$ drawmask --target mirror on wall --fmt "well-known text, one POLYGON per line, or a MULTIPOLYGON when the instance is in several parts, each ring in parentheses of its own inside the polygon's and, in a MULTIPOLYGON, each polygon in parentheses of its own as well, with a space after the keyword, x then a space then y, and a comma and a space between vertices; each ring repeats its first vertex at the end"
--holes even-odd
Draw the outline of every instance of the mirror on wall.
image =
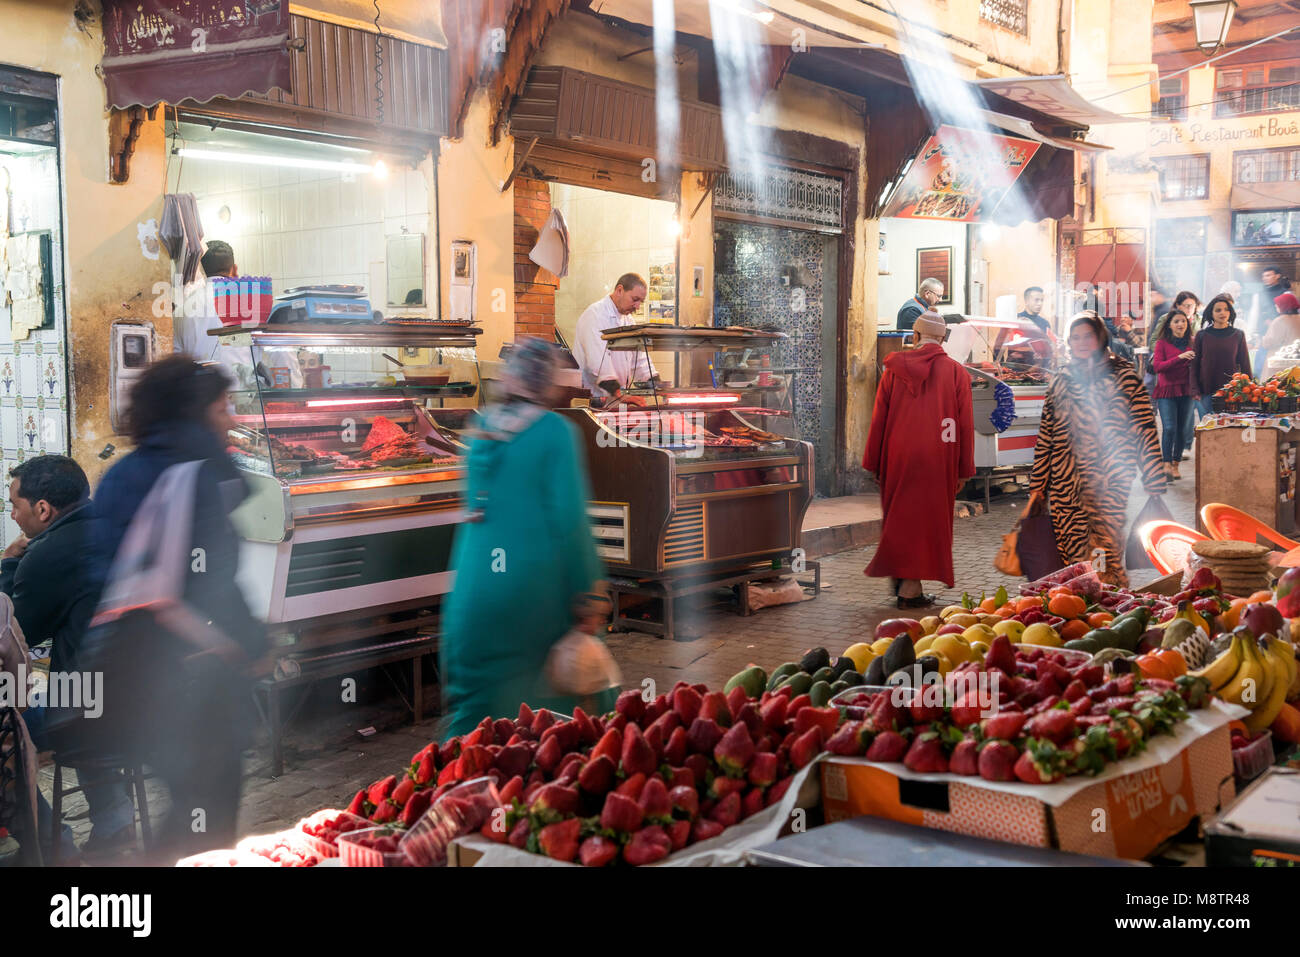
POLYGON ((403 233, 388 236, 386 240, 387 296, 389 307, 423 308, 428 304, 425 286, 425 236, 421 233, 403 233))

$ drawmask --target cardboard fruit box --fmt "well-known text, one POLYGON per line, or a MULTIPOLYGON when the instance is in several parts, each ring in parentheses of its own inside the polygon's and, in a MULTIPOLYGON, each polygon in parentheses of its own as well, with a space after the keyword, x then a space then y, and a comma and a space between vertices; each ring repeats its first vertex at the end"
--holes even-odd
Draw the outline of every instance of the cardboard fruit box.
POLYGON ((1072 777, 1052 786, 991 782, 979 778, 949 774, 913 774, 901 764, 872 763, 860 758, 829 757, 822 765, 822 799, 826 822, 867 815, 978 837, 1096 856, 1142 859, 1198 817, 1207 820, 1235 796, 1228 724, 1233 712, 1211 707, 1180 727, 1178 734, 1152 740, 1151 752, 1118 762, 1097 778, 1072 777))

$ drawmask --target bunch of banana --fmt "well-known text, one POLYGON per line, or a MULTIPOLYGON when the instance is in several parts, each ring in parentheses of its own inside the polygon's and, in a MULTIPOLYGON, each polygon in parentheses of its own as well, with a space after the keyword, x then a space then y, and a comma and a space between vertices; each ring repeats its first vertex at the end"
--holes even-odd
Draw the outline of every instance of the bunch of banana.
POLYGON ((1271 636, 1256 639, 1247 630, 1234 633, 1230 647, 1208 665, 1192 673, 1209 681, 1212 691, 1224 700, 1248 708, 1252 713, 1243 720, 1252 733, 1265 729, 1275 720, 1297 677, 1298 668, 1293 649, 1288 643, 1271 636))
POLYGON ((1259 704, 1244 722, 1252 733, 1256 733, 1270 726, 1276 718, 1287 698, 1291 685, 1297 674, 1297 664, 1292 646, 1275 638, 1266 637, 1259 642, 1260 653, 1267 670, 1271 672, 1271 685, 1259 704))
POLYGON ((1192 676, 1204 678, 1209 682, 1211 691, 1223 698, 1221 690, 1229 684, 1242 668, 1244 653, 1242 633, 1237 633, 1232 636, 1229 646, 1214 658, 1207 666, 1189 672, 1192 676))

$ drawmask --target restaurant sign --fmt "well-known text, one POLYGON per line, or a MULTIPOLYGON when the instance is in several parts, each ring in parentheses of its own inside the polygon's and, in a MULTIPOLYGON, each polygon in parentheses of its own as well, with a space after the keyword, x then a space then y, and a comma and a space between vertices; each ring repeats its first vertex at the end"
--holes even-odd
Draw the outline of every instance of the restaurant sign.
POLYGON ((110 107, 152 106, 160 102, 175 103, 187 100, 206 102, 218 96, 235 99, 247 93, 265 93, 273 88, 290 88, 289 15, 287 0, 103 0, 104 52, 103 67, 110 107))
POLYGON ((942 125, 926 142, 891 195, 881 213, 881 217, 943 220, 957 222, 979 222, 990 216, 1038 150, 1040 144, 1030 140, 989 132, 942 125))

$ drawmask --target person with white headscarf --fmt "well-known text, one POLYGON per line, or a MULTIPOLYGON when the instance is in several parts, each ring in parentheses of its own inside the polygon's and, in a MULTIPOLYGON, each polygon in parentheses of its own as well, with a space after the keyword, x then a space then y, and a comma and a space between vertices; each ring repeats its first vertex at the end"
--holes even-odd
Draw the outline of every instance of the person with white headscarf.
POLYGON ((577 624, 593 632, 598 626, 601 600, 597 596, 604 570, 596 550, 587 513, 590 490, 584 453, 576 427, 551 410, 556 396, 556 349, 543 339, 527 338, 518 341, 508 357, 501 397, 485 409, 467 456, 466 522, 458 527, 450 561, 456 574, 455 586, 444 607, 440 653, 445 712, 452 718, 447 734, 467 733, 485 717, 515 717, 521 703, 571 714, 576 702, 556 695, 545 683, 544 674, 548 651, 577 624))

